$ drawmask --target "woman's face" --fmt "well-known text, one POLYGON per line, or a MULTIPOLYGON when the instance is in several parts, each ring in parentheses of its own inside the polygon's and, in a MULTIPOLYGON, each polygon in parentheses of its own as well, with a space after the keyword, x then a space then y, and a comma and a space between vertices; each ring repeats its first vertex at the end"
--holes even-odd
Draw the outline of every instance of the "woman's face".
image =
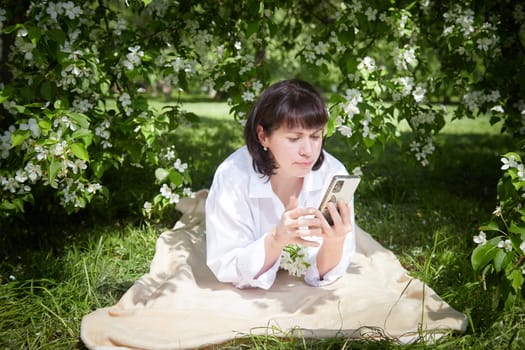
POLYGON ((280 176, 304 177, 309 173, 319 157, 322 147, 323 128, 313 129, 306 129, 302 127, 296 127, 290 128, 285 125, 284 124, 268 136, 264 133, 263 127, 259 126, 258 133, 261 144, 271 152, 278 166, 275 173, 280 176))

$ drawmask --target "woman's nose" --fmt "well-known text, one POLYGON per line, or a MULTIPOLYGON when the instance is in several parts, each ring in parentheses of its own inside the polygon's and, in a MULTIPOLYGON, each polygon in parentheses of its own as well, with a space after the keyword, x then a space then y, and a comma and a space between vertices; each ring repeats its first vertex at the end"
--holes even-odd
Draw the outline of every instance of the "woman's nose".
POLYGON ((300 154, 304 156, 308 156, 311 155, 313 147, 312 143, 310 140, 306 140, 301 144, 300 154))

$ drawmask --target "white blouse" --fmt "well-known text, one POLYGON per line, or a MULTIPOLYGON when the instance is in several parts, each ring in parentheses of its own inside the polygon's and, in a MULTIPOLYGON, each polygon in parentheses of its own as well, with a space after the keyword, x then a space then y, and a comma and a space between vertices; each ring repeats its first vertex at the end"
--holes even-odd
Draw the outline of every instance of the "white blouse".
MULTIPOLYGON (((233 283, 237 288, 255 287, 269 289, 274 282, 280 263, 280 259, 267 271, 254 280, 254 277, 261 269, 265 260, 264 238, 278 224, 285 209, 283 204, 273 191, 269 180, 254 171, 251 157, 245 145, 228 157, 217 169, 206 203, 206 224, 207 264, 219 281, 233 283)), ((305 177, 302 190, 298 198, 299 207, 318 207, 325 190, 334 174, 348 174, 342 163, 325 151, 325 159, 320 169, 311 172, 305 177)), ((352 231, 345 238, 342 258, 337 265, 320 279, 316 263, 319 247, 307 247, 307 256, 311 265, 305 275, 305 282, 314 286, 326 285, 334 282, 345 272, 355 251, 355 220, 352 199, 351 214, 352 231)))

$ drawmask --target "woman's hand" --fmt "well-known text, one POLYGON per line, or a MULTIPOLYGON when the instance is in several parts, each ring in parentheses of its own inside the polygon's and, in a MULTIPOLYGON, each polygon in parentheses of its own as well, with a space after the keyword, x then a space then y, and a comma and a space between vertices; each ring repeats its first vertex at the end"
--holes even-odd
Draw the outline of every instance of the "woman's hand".
POLYGON ((320 211, 317 215, 321 222, 323 242, 317 256, 317 266, 321 280, 324 276, 324 275, 336 266, 342 259, 344 242, 346 237, 352 230, 351 215, 351 209, 350 205, 341 200, 337 200, 337 207, 332 203, 328 203, 328 209, 334 224, 331 227, 320 211))
POLYGON ((333 225, 331 227, 327 221, 322 214, 318 210, 317 216, 321 222, 321 226, 323 233, 322 237, 329 240, 336 239, 343 239, 352 230, 351 215, 351 209, 350 205, 341 200, 337 200, 337 208, 333 202, 328 203, 327 207, 333 221, 333 225))
POLYGON ((297 198, 292 196, 280 220, 273 233, 274 240, 283 247, 288 244, 301 244, 299 245, 314 247, 319 246, 319 243, 304 239, 304 237, 311 236, 322 236, 321 220, 318 217, 319 210, 312 208, 298 208, 297 198))

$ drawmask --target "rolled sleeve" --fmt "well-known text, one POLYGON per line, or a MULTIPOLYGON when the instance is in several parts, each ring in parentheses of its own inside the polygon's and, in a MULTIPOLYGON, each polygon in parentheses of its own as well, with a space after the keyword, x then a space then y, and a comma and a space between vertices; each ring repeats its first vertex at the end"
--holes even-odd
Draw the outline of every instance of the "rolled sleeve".
POLYGON ((349 266, 356 250, 355 217, 353 207, 353 198, 350 206, 352 206, 351 219, 352 230, 346 235, 343 245, 343 250, 341 258, 338 264, 324 275, 322 279, 321 279, 317 264, 317 256, 319 251, 319 247, 311 251, 309 259, 311 265, 306 272, 304 279, 307 284, 317 287, 332 284, 345 273, 349 266))
POLYGON ((254 231, 255 224, 252 211, 253 207, 246 195, 246 190, 238 184, 243 182, 219 174, 215 179, 206 202, 206 225, 207 265, 219 281, 229 283, 239 288, 255 287, 269 289, 274 283, 279 265, 279 260, 267 271, 255 278, 264 265, 265 257, 265 248, 264 241, 266 236, 254 231))
POLYGON ((343 253, 341 259, 338 264, 324 275, 322 279, 321 279, 317 264, 317 257, 318 249, 315 251, 310 260, 311 265, 306 272, 304 279, 307 284, 317 287, 328 285, 333 283, 343 275, 346 271, 351 262, 352 258, 354 255, 356 247, 355 242, 355 230, 352 230, 346 237, 344 241, 343 253))

